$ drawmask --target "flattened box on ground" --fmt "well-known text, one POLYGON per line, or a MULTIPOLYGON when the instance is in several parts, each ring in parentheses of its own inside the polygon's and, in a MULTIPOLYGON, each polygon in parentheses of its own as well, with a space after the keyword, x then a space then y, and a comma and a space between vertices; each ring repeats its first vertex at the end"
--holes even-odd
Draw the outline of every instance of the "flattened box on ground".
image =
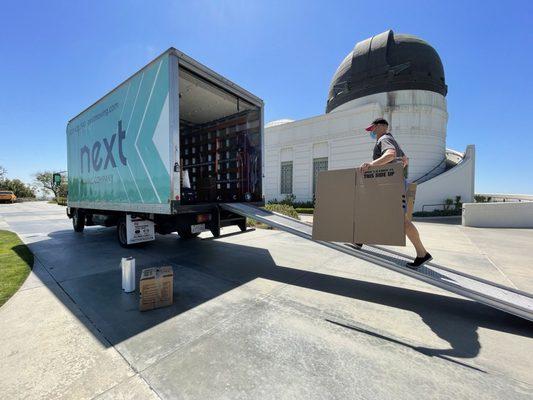
POLYGON ((162 267, 158 267, 143 269, 140 281, 140 301, 139 305, 140 311, 144 311, 154 309, 171 305, 173 302, 173 269, 169 266, 164 266, 162 267))
POLYGON ((313 239, 317 240, 356 243, 396 245, 405 245, 404 219, 405 193, 403 174, 403 166, 399 163, 393 163, 383 166, 370 168, 366 173, 362 174, 359 169, 351 169, 327 171, 321 172, 318 177, 313 228, 313 239))

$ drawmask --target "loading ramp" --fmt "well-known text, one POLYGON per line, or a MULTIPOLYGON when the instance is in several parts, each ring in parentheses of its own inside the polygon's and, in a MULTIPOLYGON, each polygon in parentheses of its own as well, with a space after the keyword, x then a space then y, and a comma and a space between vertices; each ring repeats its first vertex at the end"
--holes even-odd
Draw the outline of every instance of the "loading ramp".
MULTIPOLYGON (((429 262, 418 270, 410 270, 405 264, 413 260, 405 255, 394 251, 376 246, 365 246, 359 251, 346 244, 332 242, 314 241, 320 244, 344 253, 411 277, 442 289, 528 320, 533 321, 533 295, 519 290, 501 285, 460 272, 429 262)), ((219 205, 224 209, 231 212, 257 221, 280 230, 299 236, 312 241, 312 226, 292 218, 243 203, 225 203, 219 205)))

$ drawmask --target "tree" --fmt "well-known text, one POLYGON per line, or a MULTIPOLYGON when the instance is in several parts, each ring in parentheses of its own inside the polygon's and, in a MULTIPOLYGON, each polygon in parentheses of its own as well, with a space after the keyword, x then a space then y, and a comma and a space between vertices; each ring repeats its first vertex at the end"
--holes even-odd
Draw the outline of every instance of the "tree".
POLYGON ((53 172, 49 171, 45 171, 43 172, 37 172, 35 175, 35 182, 37 186, 41 188, 44 192, 51 192, 54 194, 54 198, 57 200, 58 197, 66 197, 67 189, 67 184, 64 182, 58 186, 54 185, 53 178, 53 172))
POLYGON ((0 189, 9 190, 13 191, 15 195, 19 198, 35 198, 35 192, 33 188, 28 185, 24 184, 23 182, 18 179, 8 180, 10 179, 3 179, 0 183, 0 189))
POLYGON ((5 181, 3 180, 7 179, 7 171, 4 167, 0 166, 0 182, 5 181))

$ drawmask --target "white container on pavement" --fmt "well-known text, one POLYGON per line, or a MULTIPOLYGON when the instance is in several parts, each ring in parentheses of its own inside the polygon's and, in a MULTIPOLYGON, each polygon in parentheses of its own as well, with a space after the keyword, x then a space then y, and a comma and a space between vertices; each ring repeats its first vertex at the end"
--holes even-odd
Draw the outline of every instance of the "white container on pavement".
POLYGON ((121 262, 122 274, 122 288, 126 293, 130 292, 135 291, 135 275, 136 277, 135 270, 135 259, 132 257, 128 257, 126 258, 122 258, 121 262))

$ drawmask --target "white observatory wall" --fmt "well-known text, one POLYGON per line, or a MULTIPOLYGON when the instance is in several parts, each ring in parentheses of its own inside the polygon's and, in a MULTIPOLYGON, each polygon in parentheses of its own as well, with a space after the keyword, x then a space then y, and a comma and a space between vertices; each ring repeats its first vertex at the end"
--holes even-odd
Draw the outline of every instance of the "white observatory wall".
POLYGON ((378 103, 383 110, 382 117, 388 120, 390 130, 404 151, 410 159, 409 174, 409 181, 420 179, 424 181, 444 171, 445 165, 447 121, 448 117, 446 101, 445 97, 438 93, 422 90, 402 90, 393 92, 381 93, 363 97, 344 104, 332 111, 332 113, 352 108, 356 108, 369 103, 378 103))
POLYGON ((353 168, 371 159, 374 142, 364 130, 374 118, 383 117, 389 120, 391 131, 410 159, 409 181, 426 180, 444 171, 446 150, 446 128, 448 116, 445 97, 433 92, 418 90, 403 90, 392 92, 375 94, 351 101, 326 114, 302 120, 265 128, 265 175, 263 184, 266 200, 282 199, 286 196, 280 194, 280 166, 282 154, 292 154, 293 168, 293 193, 299 201, 312 200, 313 158, 323 157, 327 152, 329 169, 353 168), (319 147, 321 154, 316 154, 319 147), (431 171, 429 175, 423 176, 431 171))
POLYGON ((430 211, 443 209, 443 205, 447 199, 455 200, 455 196, 460 196, 463 203, 469 203, 474 201, 475 185, 475 145, 468 145, 464 154, 459 163, 445 172, 433 178, 418 185, 415 200, 414 211, 430 211))

